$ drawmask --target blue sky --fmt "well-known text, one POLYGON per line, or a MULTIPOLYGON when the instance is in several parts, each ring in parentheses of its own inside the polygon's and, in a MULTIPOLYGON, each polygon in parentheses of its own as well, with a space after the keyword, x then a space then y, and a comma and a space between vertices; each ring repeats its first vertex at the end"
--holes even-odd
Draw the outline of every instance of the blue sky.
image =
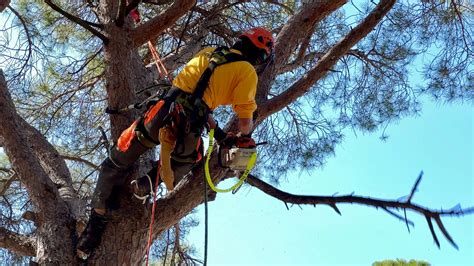
MULTIPOLYGON (((369 265, 378 260, 402 258, 426 260, 434 265, 474 265, 474 216, 444 218, 445 225, 458 245, 459 251, 453 248, 438 231, 442 249, 435 246, 424 217, 413 213, 408 213, 410 219, 416 224, 409 234, 404 224, 383 211, 358 205, 340 205, 341 217, 328 207, 294 206, 288 211, 282 202, 267 195, 255 188, 243 187, 237 194, 219 194, 217 200, 209 204, 209 240, 208 265, 234 264, 247 265, 277 264, 284 265, 369 265)), ((425 101, 421 116, 406 118, 388 128, 389 139, 385 142, 379 140, 380 132, 355 135, 350 131, 342 144, 337 147, 335 157, 329 159, 324 168, 290 175, 288 182, 282 182, 280 189, 297 194, 331 195, 335 193, 348 194, 354 191, 358 195, 395 199, 408 194, 420 171, 424 171, 423 179, 413 201, 435 209, 441 208, 448 209, 459 203, 464 207, 474 206, 473 178, 473 107, 468 104, 443 105, 425 101)), ((203 256, 204 238, 203 223, 190 233, 189 241, 197 248, 199 256, 203 256)), ((202 205, 196 215, 204 222, 204 214, 202 205)), ((229 186, 234 180, 230 180, 218 185, 222 187, 229 186)))

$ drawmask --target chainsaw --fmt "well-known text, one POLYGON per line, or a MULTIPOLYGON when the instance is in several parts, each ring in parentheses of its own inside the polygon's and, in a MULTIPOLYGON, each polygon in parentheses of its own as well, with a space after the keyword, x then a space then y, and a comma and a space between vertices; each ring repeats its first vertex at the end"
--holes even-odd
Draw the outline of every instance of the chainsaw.
POLYGON ((246 170, 249 162, 253 154, 257 152, 256 148, 242 148, 236 147, 228 148, 224 148, 218 147, 218 163, 220 167, 239 172, 246 170))
POLYGON ((205 177, 211 189, 217 192, 228 192, 233 191, 233 192, 241 186, 255 165, 257 158, 256 146, 259 145, 266 144, 266 142, 255 144, 249 147, 244 146, 236 143, 229 147, 224 146, 222 147, 218 147, 218 165, 233 172, 233 173, 237 175, 241 174, 238 183, 227 189, 222 189, 218 188, 213 184, 209 170, 209 162, 213 148, 214 142, 213 143, 214 135, 214 129, 211 129, 209 133, 209 146, 206 155, 204 166, 205 177))

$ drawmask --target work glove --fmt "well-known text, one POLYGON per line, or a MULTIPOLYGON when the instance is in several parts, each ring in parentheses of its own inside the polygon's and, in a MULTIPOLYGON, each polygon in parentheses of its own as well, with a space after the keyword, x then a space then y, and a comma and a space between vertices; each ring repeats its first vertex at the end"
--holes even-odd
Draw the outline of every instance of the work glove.
POLYGON ((233 133, 229 132, 227 133, 220 128, 221 127, 216 127, 215 130, 214 138, 216 139, 220 147, 225 148, 232 148, 230 147, 236 146, 237 138, 233 133))
POLYGON ((243 135, 237 138, 236 146, 239 148, 255 148, 256 146, 256 144, 253 138, 249 135, 243 135))
POLYGON ((223 141, 227 136, 227 133, 221 129, 221 128, 217 126, 216 128, 215 126, 214 133, 214 137, 217 141, 219 143, 223 141))

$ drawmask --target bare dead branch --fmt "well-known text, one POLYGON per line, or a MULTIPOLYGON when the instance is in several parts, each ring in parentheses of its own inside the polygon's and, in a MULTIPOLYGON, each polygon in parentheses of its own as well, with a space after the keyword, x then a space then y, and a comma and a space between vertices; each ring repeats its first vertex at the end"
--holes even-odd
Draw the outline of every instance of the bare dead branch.
POLYGON ((329 206, 333 208, 337 214, 338 213, 339 215, 343 215, 342 214, 338 208, 336 204, 330 204, 329 206))
POLYGON ((404 217, 405 223, 407 227, 408 232, 410 233, 410 229, 408 221, 409 221, 407 217, 406 210, 407 209, 403 209, 404 213, 404 217))
POLYGON ((414 194, 417 190, 417 188, 421 180, 423 175, 423 171, 421 171, 411 191, 407 199, 407 202, 411 202, 412 197, 413 199, 414 194))
POLYGON ((99 28, 103 27, 99 24, 94 23, 87 21, 86 21, 71 14, 67 12, 55 4, 50 0, 45 0, 45 3, 49 5, 52 9, 56 11, 71 21, 79 25, 101 39, 104 43, 105 44, 107 44, 109 40, 105 35, 98 30, 92 27, 95 26, 99 28))
POLYGON ((436 222, 439 228, 448 241, 457 249, 459 249, 457 245, 452 238, 446 229, 439 216, 433 218, 436 222))
MULTIPOLYGON (((400 220, 406 223, 408 228, 408 232, 410 230, 409 228, 410 224, 412 226, 414 226, 414 223, 406 218, 406 217, 407 216, 403 217, 397 213, 391 210, 384 207, 382 209, 391 215, 400 220)), ((405 214, 406 216, 406 211, 405 214)))
POLYGON ((0 227, 0 248, 5 248, 21 256, 35 256, 36 252, 36 247, 34 239, 31 237, 19 234, 6 229, 7 228, 0 227))
POLYGON ((434 230, 432 222, 430 217, 425 216, 427 222, 431 233, 436 245, 437 245, 438 248, 440 248, 440 243, 434 230))
POLYGON ((396 218, 403 221, 408 224, 414 226, 413 222, 412 222, 405 218, 392 210, 407 209, 424 216, 427 220, 430 231, 437 246, 440 246, 439 241, 434 231, 432 222, 433 218, 437 222, 438 226, 448 241, 457 249, 458 247, 444 226, 441 220, 440 216, 462 216, 474 213, 474 207, 463 209, 452 209, 447 211, 441 210, 432 210, 408 201, 390 200, 377 199, 373 198, 350 195, 340 196, 323 196, 301 195, 296 195, 285 192, 278 189, 259 179, 252 175, 249 175, 247 181, 251 185, 259 189, 265 193, 271 196, 281 200, 287 205, 287 203, 298 204, 306 204, 315 206, 319 204, 328 205, 334 209, 337 204, 347 203, 354 204, 359 204, 383 209, 396 218))
POLYGON ((79 162, 84 164, 94 169, 97 169, 99 166, 87 160, 80 157, 75 156, 71 155, 62 154, 61 156, 62 158, 67 160, 79 162))
POLYGON ((165 12, 140 25, 131 32, 131 36, 135 47, 137 47, 143 44, 148 40, 156 37, 173 24, 190 9, 191 9, 195 2, 196 1, 182 0, 176 0, 165 12))
POLYGON ((21 15, 13 8, 11 6, 7 6, 10 10, 11 12, 15 14, 15 15, 20 21, 23 27, 27 38, 28 46, 28 53, 26 58, 24 61, 23 65, 18 72, 12 79, 15 79, 21 75, 21 74, 28 64, 32 54, 32 42, 29 30, 28 29, 25 21, 21 15))

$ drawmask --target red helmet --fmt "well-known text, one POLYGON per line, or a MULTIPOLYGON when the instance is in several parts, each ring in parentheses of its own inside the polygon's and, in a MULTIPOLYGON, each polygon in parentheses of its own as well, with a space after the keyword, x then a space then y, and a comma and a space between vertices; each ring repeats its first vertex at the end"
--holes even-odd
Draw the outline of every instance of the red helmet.
POLYGON ((240 35, 239 38, 246 37, 257 47, 266 51, 267 57, 271 55, 273 51, 274 41, 274 39, 271 32, 261 27, 257 27, 248 30, 240 35))

